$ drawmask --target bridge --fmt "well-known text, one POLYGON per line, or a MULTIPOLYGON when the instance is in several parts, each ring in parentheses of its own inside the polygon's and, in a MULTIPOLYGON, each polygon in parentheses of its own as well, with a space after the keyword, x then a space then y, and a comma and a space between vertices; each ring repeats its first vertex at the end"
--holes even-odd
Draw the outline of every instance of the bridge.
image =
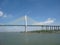
MULTIPOLYGON (((41 28, 41 30, 60 30, 60 25, 38 25, 32 24, 28 24, 28 18, 29 17, 25 16, 21 18, 19 18, 16 20, 8 24, 0 25, 0 27, 5 26, 21 26, 25 27, 25 32, 29 31, 27 29, 27 27, 36 27, 36 26, 41 28), (16 22, 18 22, 23 19, 24 20, 24 24, 16 24, 16 22)), ((31 20, 32 21, 36 22, 37 21, 31 20)), ((30 17, 30 19, 31 19, 31 18, 30 17)))

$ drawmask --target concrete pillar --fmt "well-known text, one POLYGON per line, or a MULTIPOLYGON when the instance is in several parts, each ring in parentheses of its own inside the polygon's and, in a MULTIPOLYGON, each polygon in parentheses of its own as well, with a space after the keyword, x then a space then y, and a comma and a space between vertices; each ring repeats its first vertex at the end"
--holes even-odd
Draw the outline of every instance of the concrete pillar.
POLYGON ((51 31, 51 27, 50 25, 50 29, 51 31))
POLYGON ((49 31, 51 29, 50 25, 49 27, 49 31))
POLYGON ((43 31, 43 25, 41 25, 42 29, 43 31))
POLYGON ((53 26, 52 25, 52 30, 54 30, 53 26))
POLYGON ((58 30, 57 27, 56 25, 56 30, 58 30))
POLYGON ((54 28, 55 31, 55 26, 53 26, 54 28))
POLYGON ((58 26, 58 30, 60 30, 59 28, 60 26, 58 26))
POLYGON ((46 30, 48 30, 48 26, 46 26, 46 30))
POLYGON ((47 26, 48 31, 49 30, 49 26, 47 26))

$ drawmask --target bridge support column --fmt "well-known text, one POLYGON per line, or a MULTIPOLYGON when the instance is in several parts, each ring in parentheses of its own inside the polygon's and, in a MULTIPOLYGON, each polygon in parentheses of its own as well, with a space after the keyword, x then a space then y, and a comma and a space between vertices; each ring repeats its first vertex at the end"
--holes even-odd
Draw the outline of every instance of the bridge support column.
POLYGON ((48 26, 46 26, 46 30, 48 30, 48 26))
POLYGON ((52 25, 52 31, 54 29, 52 25))
POLYGON ((58 30, 57 27, 56 25, 56 30, 58 30))
POLYGON ((54 26, 54 30, 57 30, 55 28, 57 27, 54 26))
POLYGON ((51 27, 50 25, 50 29, 51 31, 51 27))
POLYGON ((41 26, 42 28, 43 31, 43 25, 41 26))
POLYGON ((58 25, 58 29, 59 31, 59 27, 58 25))
POLYGON ((27 16, 25 14, 25 32, 27 32, 27 16))

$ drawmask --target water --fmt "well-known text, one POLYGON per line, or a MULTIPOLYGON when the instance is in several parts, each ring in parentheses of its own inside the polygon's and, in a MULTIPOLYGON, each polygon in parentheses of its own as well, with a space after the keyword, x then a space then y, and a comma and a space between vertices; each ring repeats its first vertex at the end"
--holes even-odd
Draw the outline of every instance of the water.
POLYGON ((0 45, 60 45, 60 34, 54 33, 51 34, 50 32, 50 34, 46 33, 45 34, 39 33, 28 33, 26 34, 22 33, 18 33, 14 32, 16 33, 12 32, 7 33, 9 32, 2 32, 4 33, 0 32, 0 45))

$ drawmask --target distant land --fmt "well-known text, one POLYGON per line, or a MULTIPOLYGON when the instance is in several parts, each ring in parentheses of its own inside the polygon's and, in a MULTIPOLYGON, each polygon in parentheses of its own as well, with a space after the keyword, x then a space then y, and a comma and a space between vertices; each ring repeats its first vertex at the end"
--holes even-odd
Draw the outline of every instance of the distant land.
MULTIPOLYGON (((34 31, 27 31, 26 33, 60 33, 60 30, 36 30, 34 31)), ((23 32, 22 30, 21 33, 24 33, 26 31, 23 32)))

